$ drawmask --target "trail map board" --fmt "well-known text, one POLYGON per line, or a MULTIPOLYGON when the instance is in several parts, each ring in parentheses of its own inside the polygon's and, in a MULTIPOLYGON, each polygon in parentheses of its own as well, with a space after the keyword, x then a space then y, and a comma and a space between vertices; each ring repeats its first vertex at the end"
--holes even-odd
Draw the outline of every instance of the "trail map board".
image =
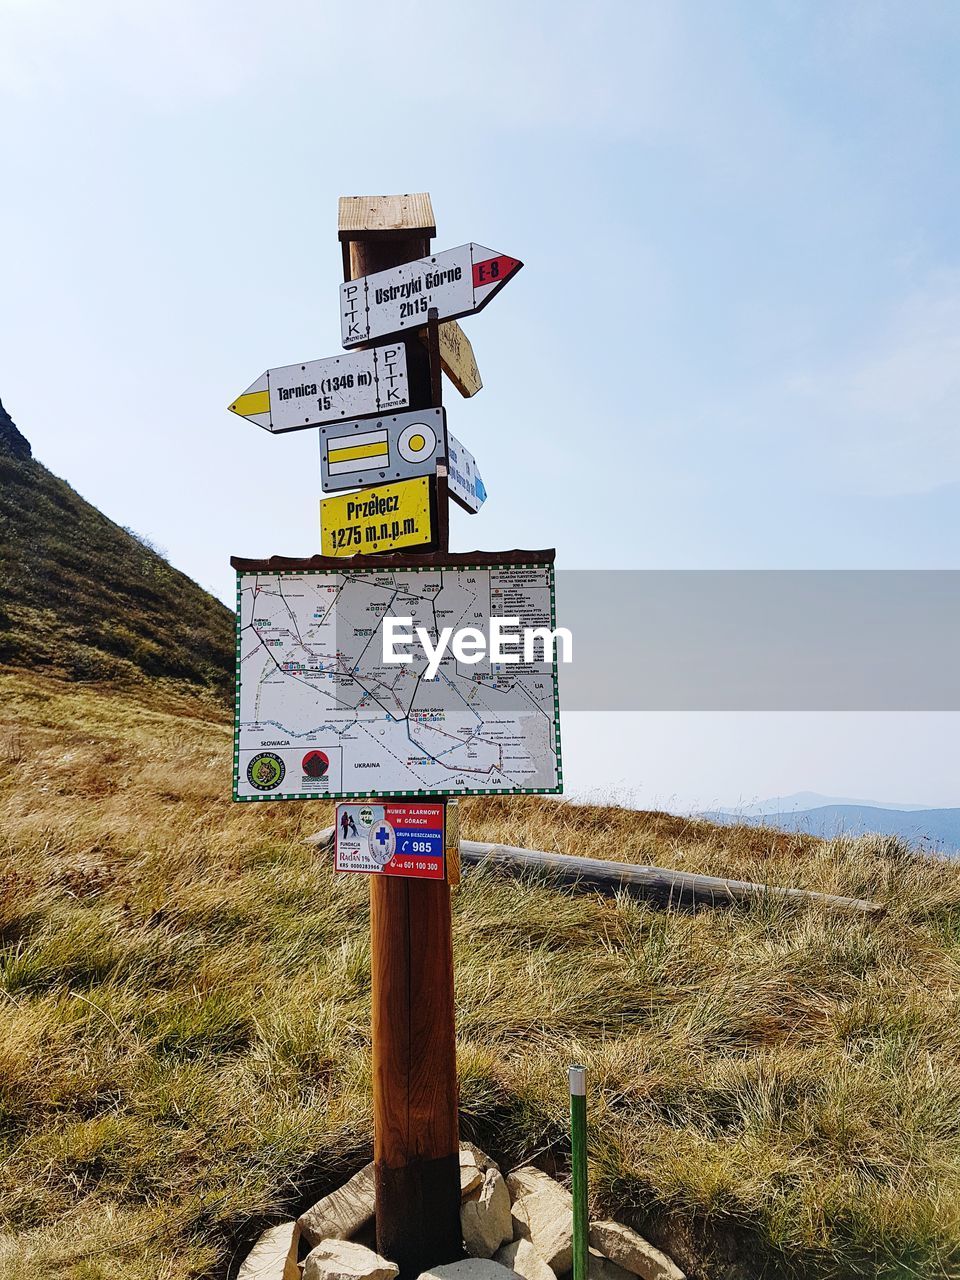
POLYGON ((238 573, 237 690, 234 777, 235 799, 250 800, 557 792, 562 790, 556 662, 492 664, 487 656, 475 665, 460 664, 448 649, 434 681, 425 679, 427 660, 419 643, 409 645, 410 665, 384 663, 381 622, 386 615, 411 619, 436 641, 438 628, 482 626, 485 617, 517 617, 522 627, 555 627, 553 564, 461 566, 243 572, 238 573))

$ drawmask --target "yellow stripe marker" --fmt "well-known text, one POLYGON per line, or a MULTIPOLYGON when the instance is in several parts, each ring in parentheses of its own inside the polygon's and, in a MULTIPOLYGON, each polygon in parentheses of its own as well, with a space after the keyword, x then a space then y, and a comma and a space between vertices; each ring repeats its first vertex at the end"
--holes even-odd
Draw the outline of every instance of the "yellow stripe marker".
POLYGON ((351 446, 329 451, 328 459, 330 463, 335 463, 363 459, 368 459, 380 457, 387 459, 389 455, 386 443, 371 444, 351 446))
POLYGON ((248 416, 270 412, 270 394, 268 389, 254 392, 247 392, 240 396, 228 409, 241 416, 248 416))

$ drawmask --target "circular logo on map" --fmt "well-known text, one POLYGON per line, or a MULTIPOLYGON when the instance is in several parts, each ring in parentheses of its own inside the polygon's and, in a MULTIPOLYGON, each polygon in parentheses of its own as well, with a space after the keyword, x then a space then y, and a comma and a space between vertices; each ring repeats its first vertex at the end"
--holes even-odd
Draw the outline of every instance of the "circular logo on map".
POLYGON ((302 760, 302 770, 306 776, 316 779, 322 778, 327 774, 329 766, 329 757, 323 751, 316 750, 306 753, 302 760))
POLYGON ((381 867, 385 866, 394 855, 396 847, 396 837, 395 830, 389 822, 383 820, 370 828, 368 835, 368 846, 372 859, 381 867))
POLYGON ((411 423, 399 435, 397 443, 397 449, 401 457, 409 463, 419 462, 431 456, 436 448, 437 440, 436 433, 428 423, 411 423))
POLYGON ((374 818, 373 810, 369 807, 364 807, 359 810, 358 818, 362 826, 368 828, 372 825, 374 818))
POLYGON ((279 786, 285 775, 285 766, 282 759, 273 752, 261 752, 252 758, 248 764, 246 772, 247 779, 251 786, 261 791, 267 791, 272 790, 279 786))

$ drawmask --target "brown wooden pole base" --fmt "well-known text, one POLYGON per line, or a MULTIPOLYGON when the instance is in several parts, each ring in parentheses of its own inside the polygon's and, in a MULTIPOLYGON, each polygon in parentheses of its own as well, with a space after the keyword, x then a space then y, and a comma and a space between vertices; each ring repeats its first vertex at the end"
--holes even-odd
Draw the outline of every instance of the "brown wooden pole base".
POLYGON ((395 1261, 400 1269, 400 1280, 414 1280, 430 1267, 464 1258, 460 1226, 459 1159, 456 1154, 439 1159, 412 1162, 402 1168, 392 1169, 378 1162, 376 1166, 376 1186, 381 1215, 377 1222, 377 1248, 380 1255, 395 1261), (395 1216, 399 1205, 406 1206, 401 1216, 395 1216))
POLYGON ((374 875, 370 884, 371 908, 373 1079, 378 1252, 400 1265, 401 1280, 414 1280, 425 1268, 463 1257, 460 1218, 457 1087, 450 890, 448 883, 374 875))

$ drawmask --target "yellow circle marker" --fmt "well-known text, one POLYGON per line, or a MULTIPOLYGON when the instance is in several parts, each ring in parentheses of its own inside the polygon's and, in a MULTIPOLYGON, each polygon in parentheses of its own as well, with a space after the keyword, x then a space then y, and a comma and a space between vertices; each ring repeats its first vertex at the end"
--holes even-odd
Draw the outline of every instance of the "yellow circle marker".
MULTIPOLYGON (((410 464, 421 464, 436 450, 438 443, 437 434, 427 421, 413 421, 403 428, 397 440, 397 451, 401 459, 410 464)), ((431 410, 435 414, 439 414, 440 410, 431 410)))

